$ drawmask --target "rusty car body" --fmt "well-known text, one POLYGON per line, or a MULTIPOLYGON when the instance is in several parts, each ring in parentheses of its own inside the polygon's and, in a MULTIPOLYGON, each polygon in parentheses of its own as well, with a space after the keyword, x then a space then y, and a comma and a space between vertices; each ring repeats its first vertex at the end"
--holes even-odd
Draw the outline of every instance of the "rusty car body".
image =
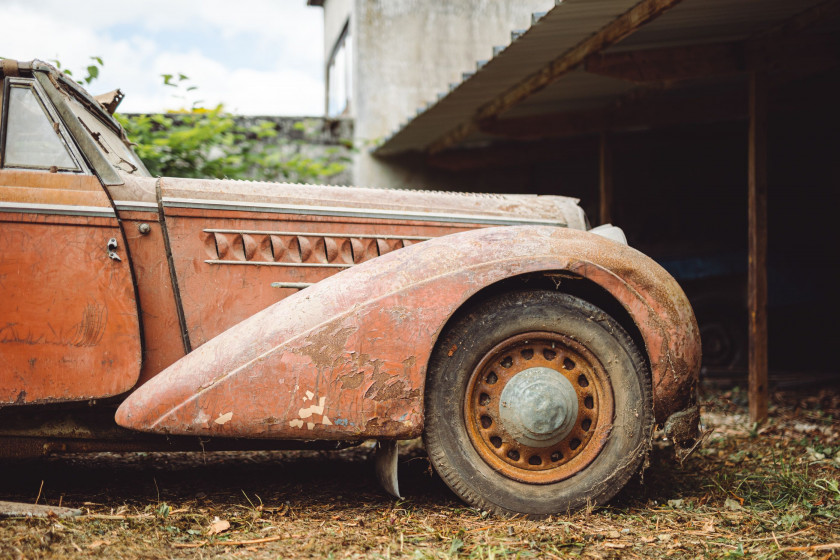
POLYGON ((397 495, 395 441, 424 436, 433 465, 458 495, 477 507, 503 513, 548 514, 608 500, 642 464, 656 425, 665 425, 678 447, 690 445, 698 424, 694 395, 700 357, 698 327, 682 290, 661 267, 623 242, 621 231, 610 226, 590 231, 576 200, 557 196, 493 195, 150 177, 110 113, 83 89, 46 63, 3 61, 0 178, 0 456, 99 450, 275 448, 351 444, 372 438, 380 441, 379 470, 387 489, 397 495))

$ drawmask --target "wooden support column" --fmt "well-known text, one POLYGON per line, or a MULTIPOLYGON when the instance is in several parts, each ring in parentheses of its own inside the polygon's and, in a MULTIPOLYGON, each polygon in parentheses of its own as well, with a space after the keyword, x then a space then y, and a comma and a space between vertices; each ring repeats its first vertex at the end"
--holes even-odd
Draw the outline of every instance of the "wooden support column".
POLYGON ((748 273, 749 347, 749 408, 751 420, 760 423, 767 419, 768 411, 767 308, 767 82, 765 74, 754 71, 750 74, 749 91, 748 178, 748 248, 749 252, 748 273))
POLYGON ((602 132, 600 137, 599 156, 599 225, 613 222, 612 221, 613 191, 612 170, 612 161, 607 132, 602 132))

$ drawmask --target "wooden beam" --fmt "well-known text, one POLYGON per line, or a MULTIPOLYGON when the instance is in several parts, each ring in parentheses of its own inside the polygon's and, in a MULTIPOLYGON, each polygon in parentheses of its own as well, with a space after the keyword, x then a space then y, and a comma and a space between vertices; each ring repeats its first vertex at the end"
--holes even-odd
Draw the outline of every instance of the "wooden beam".
POLYGON ((778 25, 762 31, 751 37, 749 41, 753 46, 763 43, 771 44, 785 37, 797 36, 813 25, 822 21, 829 21, 840 17, 840 0, 827 0, 809 8, 778 25))
POLYGON ((749 353, 749 408, 751 420, 760 423, 767 419, 768 411, 767 315, 767 100, 767 79, 764 73, 754 72, 750 74, 749 93, 748 174, 748 248, 749 254, 748 269, 749 353))
MULTIPOLYGON (((816 23, 814 12, 825 18, 838 16, 832 6, 820 5, 821 10, 813 9, 790 20, 770 33, 761 34, 746 41, 634 50, 615 53, 596 53, 586 59, 582 69, 589 73, 636 83, 669 82, 744 73, 754 70, 777 70, 781 68, 795 68, 803 64, 818 65, 828 69, 836 59, 839 43, 835 34, 804 34, 805 25, 816 23)), ((832 5, 839 4, 840 0, 831 0, 832 5)))
POLYGON ((603 224, 612 223, 612 218, 613 192, 612 169, 612 160, 608 135, 605 131, 600 134, 599 153, 599 223, 603 224))
POLYGON ((617 79, 638 83, 692 79, 706 77, 741 73, 745 71, 744 51, 743 43, 729 43, 686 46, 629 51, 607 54, 599 53, 588 57, 583 67, 587 72, 617 79))
POLYGON ((430 166, 451 171, 461 171, 475 169, 495 169, 525 166, 547 162, 567 161, 578 158, 591 157, 597 148, 596 138, 556 140, 493 145, 488 147, 465 149, 454 149, 427 156, 426 163, 430 166))
POLYGON ((527 140, 568 137, 595 134, 605 130, 615 132, 645 128, 653 128, 683 124, 716 122, 747 119, 747 96, 741 92, 713 96, 687 97, 657 95, 655 91, 646 96, 636 93, 622 99, 607 108, 515 118, 507 118, 481 124, 481 132, 510 139, 527 140))
POLYGON ((680 2, 680 0, 643 0, 596 33, 573 48, 555 58, 538 71, 532 74, 503 93, 480 107, 472 117, 430 145, 428 152, 434 154, 454 145, 479 128, 479 122, 496 118, 519 102, 543 89, 582 64, 587 57, 617 43, 680 2))

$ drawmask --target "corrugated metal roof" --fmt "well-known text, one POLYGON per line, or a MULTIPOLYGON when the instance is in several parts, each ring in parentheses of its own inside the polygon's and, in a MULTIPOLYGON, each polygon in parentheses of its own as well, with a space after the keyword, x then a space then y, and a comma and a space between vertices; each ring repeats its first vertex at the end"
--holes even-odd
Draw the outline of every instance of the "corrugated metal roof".
MULTIPOLYGON (((479 63, 476 72, 464 76, 464 80, 424 108, 392 134, 374 151, 378 156, 413 151, 423 151, 461 123, 468 122, 480 108, 593 35, 637 4, 639 0, 565 0, 546 14, 535 14, 532 26, 523 32, 513 32, 511 44, 505 48, 494 48, 494 58, 479 63)), ((770 29, 811 8, 823 0, 685 0, 603 52, 607 53, 691 44, 712 43, 743 40, 770 29)), ((604 106, 638 86, 630 82, 591 74, 578 69, 565 75, 552 84, 524 100, 503 115, 507 118, 563 112, 604 106)), ((463 146, 487 141, 492 137, 474 131, 458 145, 463 146)))

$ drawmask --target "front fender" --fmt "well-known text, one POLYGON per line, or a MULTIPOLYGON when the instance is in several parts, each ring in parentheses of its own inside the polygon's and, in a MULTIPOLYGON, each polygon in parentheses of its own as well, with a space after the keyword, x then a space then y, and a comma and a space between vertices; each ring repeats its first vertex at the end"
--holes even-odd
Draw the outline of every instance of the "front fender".
POLYGON ((212 339, 153 378, 125 400, 116 413, 117 423, 128 428, 174 434, 291 439, 413 438, 423 429, 423 394, 427 364, 436 340, 449 317, 472 295, 487 286, 509 277, 540 271, 569 270, 603 286, 624 306, 641 332, 652 369, 656 419, 662 422, 672 413, 688 406, 699 369, 700 351, 698 329, 687 299, 673 278, 645 255, 627 246, 584 232, 554 227, 526 226, 480 229, 437 238, 390 253, 337 274, 275 304, 212 339))

